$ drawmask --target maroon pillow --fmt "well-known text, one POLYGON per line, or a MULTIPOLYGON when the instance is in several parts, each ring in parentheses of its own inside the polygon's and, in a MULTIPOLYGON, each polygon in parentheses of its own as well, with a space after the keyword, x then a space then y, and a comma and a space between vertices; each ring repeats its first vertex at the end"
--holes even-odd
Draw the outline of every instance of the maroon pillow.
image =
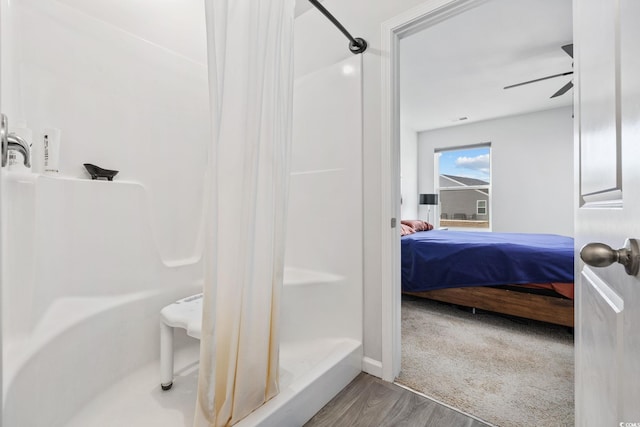
POLYGON ((401 224, 406 225, 412 228, 416 231, 429 231, 433 229, 433 225, 427 222, 420 220, 403 220, 402 219, 401 224))
POLYGON ((401 222, 401 236, 403 236, 415 233, 416 231, 411 227, 405 224, 402 224, 401 222))

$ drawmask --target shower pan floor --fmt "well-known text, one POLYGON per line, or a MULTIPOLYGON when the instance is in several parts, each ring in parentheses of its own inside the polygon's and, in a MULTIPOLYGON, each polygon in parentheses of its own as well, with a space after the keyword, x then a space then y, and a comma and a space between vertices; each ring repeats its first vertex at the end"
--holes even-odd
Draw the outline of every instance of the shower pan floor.
MULTIPOLYGON (((168 391, 161 390, 159 382, 159 360, 151 363, 113 384, 83 408, 66 426, 71 427, 111 427, 115 425, 122 427, 169 427, 192 426, 195 408, 198 373, 199 341, 193 340, 175 351, 174 386, 168 391)), ((281 344, 280 356, 281 360, 281 393, 236 425, 240 427, 259 426, 299 426, 322 407, 361 371, 362 343, 349 339, 332 338, 281 344)))

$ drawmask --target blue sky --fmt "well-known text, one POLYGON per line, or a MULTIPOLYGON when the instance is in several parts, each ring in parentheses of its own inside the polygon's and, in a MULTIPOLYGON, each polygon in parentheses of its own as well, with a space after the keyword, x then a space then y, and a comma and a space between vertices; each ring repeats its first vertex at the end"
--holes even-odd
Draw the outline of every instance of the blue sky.
POLYGON ((439 165, 439 173, 443 174, 459 176, 480 179, 490 182, 490 164, 489 147, 478 147, 480 148, 463 149, 459 150, 445 151, 440 152, 439 165))

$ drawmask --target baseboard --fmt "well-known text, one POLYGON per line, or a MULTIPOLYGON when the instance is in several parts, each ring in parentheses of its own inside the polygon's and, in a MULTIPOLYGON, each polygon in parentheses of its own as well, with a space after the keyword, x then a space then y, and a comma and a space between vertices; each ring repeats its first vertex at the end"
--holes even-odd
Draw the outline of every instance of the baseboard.
POLYGON ((367 373, 376 377, 382 378, 382 362, 368 357, 363 357, 362 364, 362 370, 367 373))

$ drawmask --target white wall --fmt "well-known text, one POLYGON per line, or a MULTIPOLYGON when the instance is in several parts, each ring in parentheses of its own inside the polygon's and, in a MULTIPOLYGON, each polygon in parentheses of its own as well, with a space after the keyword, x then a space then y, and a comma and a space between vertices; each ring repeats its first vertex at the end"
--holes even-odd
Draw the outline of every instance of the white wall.
POLYGON ((554 233, 573 237, 573 123, 571 106, 556 109, 439 129, 419 133, 418 141, 419 165, 419 191, 430 192, 434 191, 434 149, 460 146, 487 142, 491 142, 491 213, 492 232, 509 232, 554 233))
MULTIPOLYGON (((369 48, 363 55, 363 215, 364 237, 363 241, 364 261, 364 346, 365 356, 372 361, 381 361, 382 355, 381 333, 382 329, 381 316, 381 289, 382 285, 380 261, 381 253, 381 179, 380 175, 381 157, 381 56, 389 53, 381 51, 381 24, 413 7, 424 2, 420 0, 378 0, 374 2, 367 0, 324 0, 323 5, 338 18, 355 37, 363 37, 369 44, 369 48)), ((312 9, 297 18, 295 26, 295 74, 300 76, 338 62, 352 55, 348 50, 348 41, 329 21, 316 10, 312 9)))
POLYGON ((401 212, 401 219, 418 219, 418 165, 417 132, 405 126, 401 126, 401 140, 400 144, 401 152, 401 195, 402 199, 401 212))

